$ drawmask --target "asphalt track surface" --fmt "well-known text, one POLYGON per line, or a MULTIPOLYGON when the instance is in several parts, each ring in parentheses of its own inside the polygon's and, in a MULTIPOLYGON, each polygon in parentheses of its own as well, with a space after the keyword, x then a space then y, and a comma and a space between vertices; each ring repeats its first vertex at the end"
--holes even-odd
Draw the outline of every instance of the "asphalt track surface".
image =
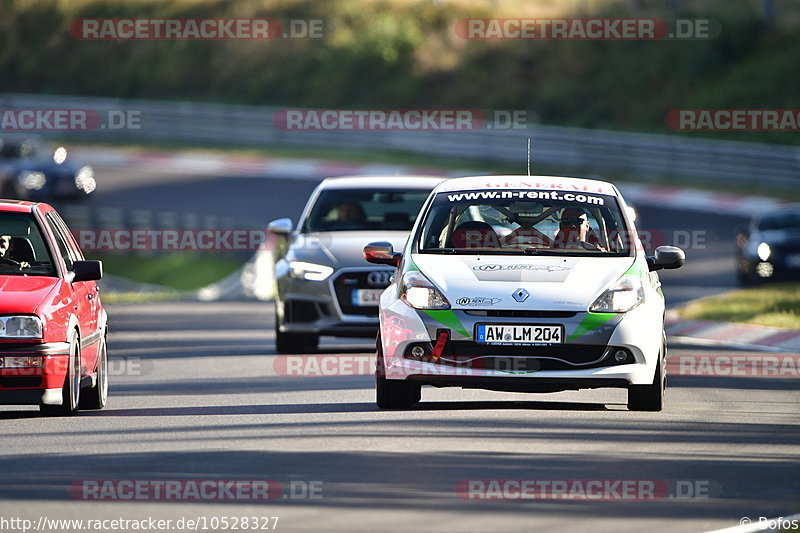
MULTIPOLYGON (((791 378, 669 375, 668 406, 662 413, 627 412, 625 391, 611 389, 536 395, 425 388, 421 405, 412 411, 380 411, 375 407, 372 376, 346 374, 365 369, 373 357, 370 343, 324 340, 321 353, 332 360, 353 362, 320 377, 313 366, 301 366, 303 375, 284 375, 288 360, 274 353, 271 304, 256 302, 181 303, 109 305, 111 328, 109 343, 113 372, 109 406, 101 412, 83 412, 76 418, 46 419, 25 408, 2 408, 0 518, 55 519, 164 519, 175 520, 205 518, 207 527, 224 517, 279 517, 279 531, 700 531, 737 525, 742 517, 785 516, 800 512, 800 451, 799 380, 791 378), (95 501, 84 499, 82 480, 254 480, 273 480, 270 502, 95 501), (624 500, 611 491, 607 500, 473 500, 456 489, 468 480, 644 480, 664 489, 655 501, 624 500)), ((121 172, 94 200, 102 205, 207 212, 259 221, 297 214, 314 182, 251 178, 192 179, 187 176, 121 172)), ((687 255, 687 268, 663 276, 667 298, 722 290, 734 284, 730 240, 735 217, 639 207, 641 222, 664 231, 702 229, 719 237, 687 255)), ((753 352, 670 344, 670 360, 688 356, 747 355, 753 352)))

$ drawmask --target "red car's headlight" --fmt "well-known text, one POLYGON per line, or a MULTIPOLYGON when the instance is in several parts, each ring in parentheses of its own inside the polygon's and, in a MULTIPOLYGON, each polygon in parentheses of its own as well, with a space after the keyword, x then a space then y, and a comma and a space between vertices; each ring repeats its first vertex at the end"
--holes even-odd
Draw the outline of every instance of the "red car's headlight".
POLYGON ((0 338, 37 339, 42 337, 42 323, 41 319, 35 316, 25 315, 19 316, 10 316, 0 317, 0 338))

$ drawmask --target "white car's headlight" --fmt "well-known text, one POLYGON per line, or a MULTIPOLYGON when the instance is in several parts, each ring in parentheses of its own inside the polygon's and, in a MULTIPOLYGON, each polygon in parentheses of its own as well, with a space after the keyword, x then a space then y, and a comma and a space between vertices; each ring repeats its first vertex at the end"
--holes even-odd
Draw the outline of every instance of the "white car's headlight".
POLYGON ((328 266, 300 261, 291 261, 289 264, 289 276, 296 279, 300 279, 312 281, 323 281, 326 279, 333 273, 334 269, 328 266))
POLYGON ((449 309, 450 305, 444 295, 423 275, 417 271, 412 271, 404 274, 401 280, 399 288, 401 300, 410 306, 416 309, 449 309))
POLYGON ((622 277, 612 286, 599 296, 591 306, 589 311, 594 312, 610 312, 621 313, 629 311, 641 304, 644 300, 644 289, 640 278, 626 275, 622 277))
POLYGON ((0 338, 7 338, 33 339, 42 337, 42 322, 37 316, 7 316, 5 317, 0 317, 0 338))

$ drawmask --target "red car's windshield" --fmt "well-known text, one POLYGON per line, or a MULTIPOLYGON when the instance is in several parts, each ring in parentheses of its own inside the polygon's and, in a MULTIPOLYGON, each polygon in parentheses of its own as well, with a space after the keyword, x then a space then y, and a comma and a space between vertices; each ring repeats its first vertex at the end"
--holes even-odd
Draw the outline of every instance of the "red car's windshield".
POLYGON ((38 225, 33 215, 25 213, 0 213, 0 275, 29 275, 52 276, 56 274, 51 257, 38 225))

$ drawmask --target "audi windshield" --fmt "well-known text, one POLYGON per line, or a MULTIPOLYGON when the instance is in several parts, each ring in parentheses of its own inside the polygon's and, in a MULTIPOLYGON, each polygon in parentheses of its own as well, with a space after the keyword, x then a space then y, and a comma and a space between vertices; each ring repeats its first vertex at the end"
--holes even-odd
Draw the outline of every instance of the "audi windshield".
POLYGON ((430 191, 426 189, 405 190, 399 189, 348 189, 332 188, 321 191, 312 208, 303 227, 304 232, 353 231, 373 231, 377 230, 394 231, 410 231, 422 205, 427 198, 430 191))

